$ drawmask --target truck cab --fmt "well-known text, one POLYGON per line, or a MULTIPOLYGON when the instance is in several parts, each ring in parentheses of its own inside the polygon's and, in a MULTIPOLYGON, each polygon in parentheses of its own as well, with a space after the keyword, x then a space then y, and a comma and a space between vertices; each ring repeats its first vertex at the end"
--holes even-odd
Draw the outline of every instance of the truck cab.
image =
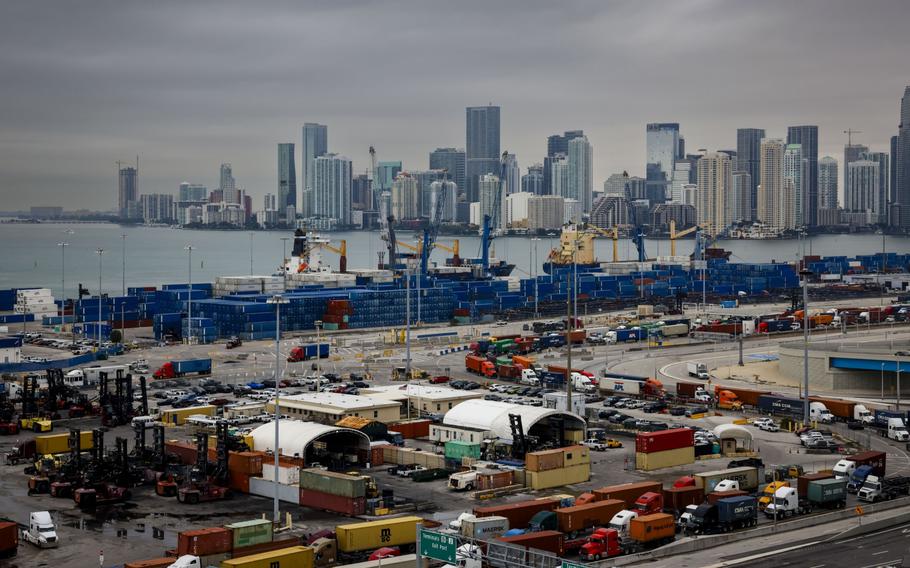
POLYGON ((169 565, 167 568, 206 568, 202 565, 202 561, 200 557, 193 555, 184 555, 177 558, 176 561, 169 565))
POLYGON ((680 516, 677 520, 677 532, 685 529, 687 525, 689 525, 699 505, 691 504, 686 506, 684 510, 680 516))
POLYGON ((596 384, 588 377, 580 373, 572 372, 571 377, 573 390, 586 393, 596 392, 597 388, 596 384))
POLYGON ((609 523, 609 528, 615 529, 620 536, 626 536, 628 533, 632 519, 633 519, 638 517, 638 513, 631 510, 623 510, 615 514, 609 523))
POLYGON ((869 465, 863 465, 855 468, 851 473, 845 489, 850 493, 856 494, 863 486, 866 480, 873 473, 873 467, 869 465))
POLYGON ((768 518, 776 517, 780 518, 792 516, 798 514, 802 514, 809 511, 808 507, 803 505, 799 498, 797 489, 792 487, 781 487, 775 491, 773 501, 763 510, 768 518))
POLYGON ((810 402, 810 419, 820 422, 829 424, 834 422, 835 418, 834 416, 822 402, 810 402))
POLYGON ((836 478, 850 478, 856 469, 856 462, 846 459, 842 459, 837 462, 832 470, 836 478))
POLYGON ((890 439, 904 442, 910 440, 910 434, 907 430, 903 418, 889 418, 887 425, 887 437, 890 439))
POLYGON ((758 500, 758 506, 760 510, 764 510, 773 500, 777 490, 784 487, 790 487, 789 482, 785 481, 775 481, 766 485, 761 495, 758 500))
POLYGON ((639 497, 632 506, 632 510, 638 513, 639 516, 644 516, 663 512, 663 496, 661 493, 651 492, 646 492, 639 497))
POLYGON ((620 555, 623 553, 621 546, 619 533, 614 528, 598 528, 590 535, 579 551, 580 559, 590 561, 595 561, 620 555))
POLYGON ((689 376, 693 376, 700 379, 707 380, 709 377, 707 366, 705 363, 695 362, 687 362, 687 370, 689 376))
POLYGON ((717 484, 713 490, 715 492, 740 491, 740 487, 739 482, 735 480, 725 479, 717 483, 717 484))
POLYGON ((870 411, 863 405, 859 404, 854 406, 853 419, 861 422, 864 424, 870 424, 874 423, 874 414, 870 411))
POLYGON ((523 384, 533 386, 540 386, 540 381, 536 372, 532 369, 522 369, 521 374, 520 382, 523 384))
POLYGON ((58 546, 58 538, 56 532, 56 527, 48 511, 40 511, 30 513, 29 524, 27 529, 22 532, 23 539, 41 548, 50 548, 58 546))

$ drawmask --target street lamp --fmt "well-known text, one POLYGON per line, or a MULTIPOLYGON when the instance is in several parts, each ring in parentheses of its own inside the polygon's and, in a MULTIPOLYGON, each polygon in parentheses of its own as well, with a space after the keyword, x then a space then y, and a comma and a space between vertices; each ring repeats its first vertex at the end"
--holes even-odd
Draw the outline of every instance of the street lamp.
POLYGON ((803 281, 803 310, 804 314, 803 321, 803 336, 804 340, 803 365, 803 387, 804 401, 803 418, 806 425, 809 421, 809 362, 808 358, 809 322, 808 311, 809 313, 808 294, 809 277, 813 273, 806 268, 804 262, 804 266, 799 273, 803 281))
POLYGON ((65 314, 65 304, 66 300, 65 287, 65 248, 70 244, 64 241, 56 244, 61 248, 61 308, 60 313, 62 319, 65 314))
POLYGON ((99 260, 99 276, 98 299, 98 311, 97 334, 97 349, 100 350, 101 346, 101 334, 102 312, 101 292, 102 284, 102 256, 104 252, 104 248, 99 248, 96 250, 99 260))
POLYGON ((188 317, 188 342, 192 344, 193 334, 192 329, 193 325, 192 318, 192 290, 193 292, 192 283, 192 252, 195 248, 191 245, 188 245, 183 248, 188 252, 188 301, 187 307, 188 317))
MULTIPOLYGON (((276 295, 266 301, 270 304, 276 305, 276 346, 275 351, 276 359, 274 397, 275 395, 274 408, 275 431, 274 444, 274 476, 273 480, 274 486, 273 520, 276 524, 280 521, 279 514, 279 485, 278 481, 279 463, 279 438, 280 406, 279 402, 281 370, 280 343, 280 309, 281 305, 289 303, 289 300, 280 295, 276 295)), ((318 348, 317 350, 317 361, 318 359, 318 348)))
POLYGON ((405 272, 406 288, 406 366, 406 380, 410 382, 411 374, 411 364, 410 341, 410 322, 411 318, 410 297, 410 269, 406 268, 405 272))
MULTIPOLYGON (((317 381, 321 374, 320 355, 319 357, 320 332, 323 325, 323 320, 314 320, 314 326, 316 330, 317 338, 317 348, 316 365, 317 381)), ((319 385, 318 381, 316 385, 319 385)))
POLYGON ((538 243, 541 239, 538 237, 533 237, 532 240, 533 244, 533 248, 532 277, 534 281, 534 303, 535 301, 534 310, 535 318, 539 317, 538 306, 538 288, 537 275, 538 243))

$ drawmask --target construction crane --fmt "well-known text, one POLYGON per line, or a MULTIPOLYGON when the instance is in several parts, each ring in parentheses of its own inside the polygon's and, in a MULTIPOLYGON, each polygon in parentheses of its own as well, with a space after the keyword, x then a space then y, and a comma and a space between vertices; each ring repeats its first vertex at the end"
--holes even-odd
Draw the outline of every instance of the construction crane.
POLYGON ((676 230, 676 224, 675 220, 670 220, 670 234, 671 256, 676 256, 676 240, 692 233, 697 233, 700 229, 698 224, 678 232, 676 230))
POLYGON ((864 132, 858 130, 854 130, 850 128, 847 129, 842 132, 848 135, 848 146, 852 146, 852 135, 855 134, 859 134, 864 132))

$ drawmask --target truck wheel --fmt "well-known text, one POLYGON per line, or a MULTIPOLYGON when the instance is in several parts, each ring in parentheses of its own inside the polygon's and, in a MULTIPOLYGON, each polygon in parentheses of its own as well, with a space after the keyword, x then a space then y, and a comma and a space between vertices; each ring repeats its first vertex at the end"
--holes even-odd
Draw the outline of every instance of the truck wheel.
POLYGON ((465 487, 466 490, 468 491, 472 491, 474 488, 474 484, 472 483, 468 483, 465 487))

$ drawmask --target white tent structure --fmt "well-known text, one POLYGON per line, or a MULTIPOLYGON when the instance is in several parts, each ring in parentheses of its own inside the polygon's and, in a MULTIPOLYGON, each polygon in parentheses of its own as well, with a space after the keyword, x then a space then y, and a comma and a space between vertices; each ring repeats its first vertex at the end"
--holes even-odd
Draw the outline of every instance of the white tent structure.
POLYGON ((509 416, 511 414, 520 416, 524 435, 541 437, 552 436, 561 427, 570 430, 586 430, 586 421, 576 414, 553 409, 485 400, 467 400, 447 412, 442 423, 447 426, 486 430, 492 432, 501 439, 511 441, 512 437, 509 416))
POLYGON ((748 429, 741 425, 733 424, 722 424, 715 427, 713 432, 717 439, 723 444, 723 440, 734 440, 737 449, 752 449, 753 438, 752 434, 748 429))
MULTIPOLYGON (((362 432, 353 429, 295 420, 282 419, 279 424, 279 447, 282 455, 303 457, 307 465, 317 462, 327 465, 323 460, 334 455, 357 456, 359 450, 364 450, 369 456, 370 438, 362 432)), ((274 451, 275 422, 271 421, 256 428, 250 433, 253 438, 253 449, 257 451, 274 451)))

